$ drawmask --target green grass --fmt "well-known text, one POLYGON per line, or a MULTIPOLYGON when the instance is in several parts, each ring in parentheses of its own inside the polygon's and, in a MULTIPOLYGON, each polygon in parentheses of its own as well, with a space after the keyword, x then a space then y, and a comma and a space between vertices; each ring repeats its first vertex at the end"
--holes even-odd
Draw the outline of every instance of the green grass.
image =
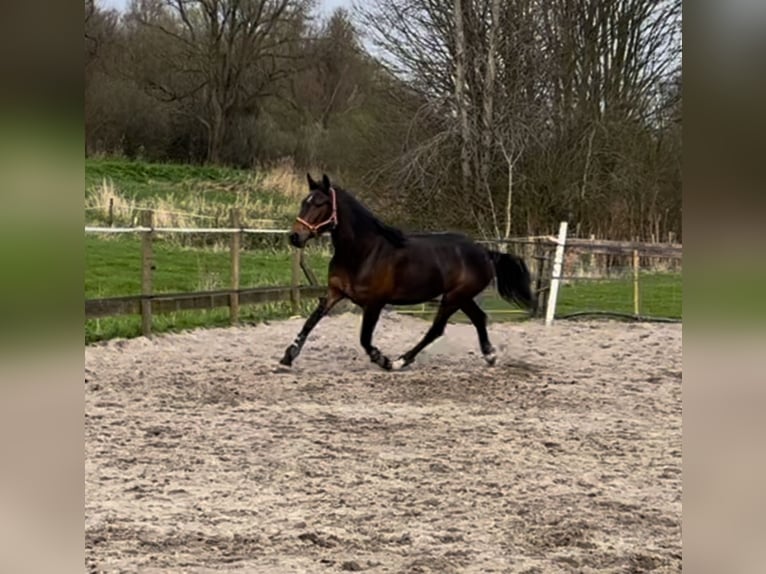
POLYGON ((247 175, 248 171, 228 167, 188 164, 151 163, 117 158, 86 158, 86 184, 96 181, 105 176, 114 177, 124 182, 130 181, 144 183, 154 180, 170 182, 176 182, 192 178, 201 180, 212 181, 240 180, 247 175))
POLYGON ((85 163, 85 178, 86 188, 100 185, 104 179, 112 179, 122 192, 139 200, 167 196, 175 193, 193 190, 195 186, 203 185, 204 189, 214 192, 217 200, 226 203, 233 203, 236 197, 236 187, 247 187, 255 176, 254 172, 221 167, 175 164, 162 164, 116 159, 89 159, 85 163))
MULTIPOLYGON (((623 279, 588 280, 574 281, 560 287, 556 311, 556 315, 561 316, 576 312, 589 311, 601 311, 618 313, 633 314, 634 310, 633 279, 630 277, 623 279)), ((682 318, 682 308, 681 275, 677 273, 642 273, 639 278, 639 315, 646 316, 672 318, 682 318)))
POLYGON ((85 159, 85 186, 86 222, 99 225, 106 223, 109 200, 113 200, 115 223, 119 225, 135 224, 137 210, 148 208, 154 209, 157 226, 223 226, 228 224, 229 209, 235 206, 243 210, 243 224, 256 220, 269 219, 281 226, 292 219, 297 211, 299 201, 294 195, 295 189, 287 190, 279 183, 291 178, 288 173, 281 172, 282 181, 266 173, 221 167, 172 164, 155 164, 117 159, 85 159))

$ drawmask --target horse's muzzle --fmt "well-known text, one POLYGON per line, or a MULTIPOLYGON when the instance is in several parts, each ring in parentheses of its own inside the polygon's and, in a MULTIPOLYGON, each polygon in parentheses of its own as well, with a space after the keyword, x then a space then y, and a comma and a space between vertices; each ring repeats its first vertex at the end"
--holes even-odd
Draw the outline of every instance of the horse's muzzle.
POLYGON ((292 232, 289 236, 289 241, 291 245, 297 248, 303 248, 308 238, 297 232, 292 232))

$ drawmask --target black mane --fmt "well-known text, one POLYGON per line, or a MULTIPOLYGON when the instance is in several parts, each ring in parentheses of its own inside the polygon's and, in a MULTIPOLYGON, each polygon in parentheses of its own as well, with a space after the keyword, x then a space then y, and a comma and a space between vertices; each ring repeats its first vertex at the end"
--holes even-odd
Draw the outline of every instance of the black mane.
POLYGON ((350 224, 355 233, 361 230, 374 230, 394 246, 398 248, 403 247, 408 243, 405 234, 397 228, 383 222, 379 219, 357 199, 348 192, 340 188, 334 187, 339 198, 348 207, 351 214, 351 219, 350 224))

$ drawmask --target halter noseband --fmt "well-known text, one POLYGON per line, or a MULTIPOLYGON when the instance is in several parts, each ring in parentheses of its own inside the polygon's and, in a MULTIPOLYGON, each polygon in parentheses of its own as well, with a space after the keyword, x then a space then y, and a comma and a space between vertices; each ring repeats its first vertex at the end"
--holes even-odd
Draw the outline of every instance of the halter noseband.
POLYGON ((337 225, 338 221, 337 216, 337 212, 336 193, 334 188, 330 186, 330 192, 332 204, 332 212, 329 218, 317 224, 312 224, 300 217, 296 217, 296 220, 303 225, 308 228, 311 233, 317 235, 319 234, 319 229, 329 223, 333 224, 333 228, 337 225))

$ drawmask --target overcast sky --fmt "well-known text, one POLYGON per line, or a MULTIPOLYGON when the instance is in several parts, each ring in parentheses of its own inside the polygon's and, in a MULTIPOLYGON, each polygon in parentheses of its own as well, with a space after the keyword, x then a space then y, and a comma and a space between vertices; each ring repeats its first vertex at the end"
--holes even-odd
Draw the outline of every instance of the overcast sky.
MULTIPOLYGON (((350 7, 351 3, 351 0, 319 0, 319 4, 323 12, 329 13, 336 7, 341 6, 350 7)), ((116 8, 122 10, 126 8, 129 3, 129 0, 98 0, 102 6, 110 8, 116 8)))

